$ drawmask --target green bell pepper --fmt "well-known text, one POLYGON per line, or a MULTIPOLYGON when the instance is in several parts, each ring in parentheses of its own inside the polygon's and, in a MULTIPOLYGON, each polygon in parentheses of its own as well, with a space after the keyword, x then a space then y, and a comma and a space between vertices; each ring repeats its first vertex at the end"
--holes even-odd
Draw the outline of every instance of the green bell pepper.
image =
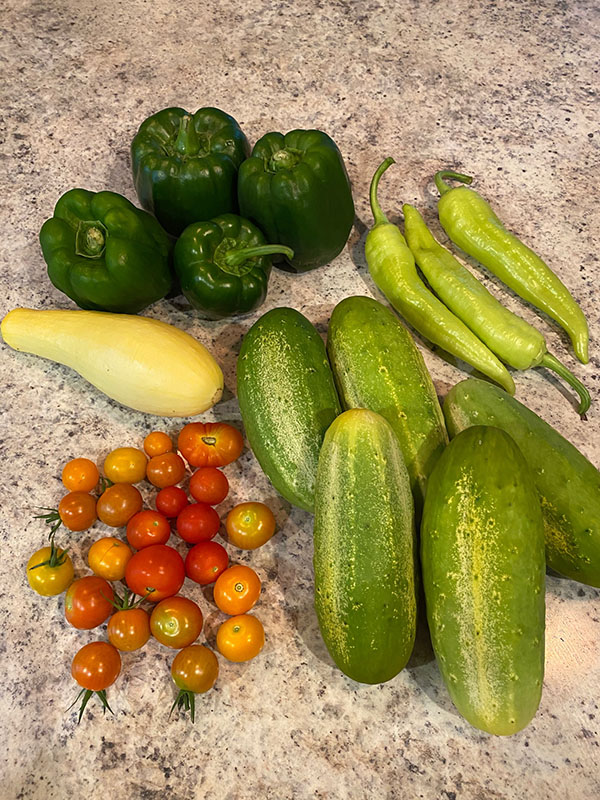
POLYGON ((210 219, 219 214, 238 211, 236 187, 238 168, 249 152, 248 142, 235 119, 218 108, 200 108, 193 116, 181 108, 167 108, 152 115, 142 123, 131 145, 131 153, 134 183, 141 205, 153 213, 168 232, 177 236, 191 223, 210 219))
POLYGON ((271 270, 271 254, 281 254, 293 259, 293 251, 283 245, 269 245, 261 231, 246 219, 232 214, 223 214, 210 221, 194 223, 186 228, 176 243, 174 253, 174 265, 183 293, 193 307, 209 319, 217 319, 248 313, 261 305, 266 297, 268 282, 271 270))
POLYGON ((325 133, 315 130, 294 130, 284 135, 276 132, 266 134, 254 146, 251 157, 242 163, 238 177, 238 196, 241 214, 256 223, 265 233, 269 241, 285 244, 294 249, 295 257, 281 266, 295 272, 304 272, 326 264, 339 254, 347 241, 354 219, 354 207, 350 185, 341 154, 332 139, 325 133))
POLYGON ((54 215, 43 224, 39 236, 42 252, 48 268, 48 275, 54 286, 73 300, 80 308, 113 312, 136 313, 165 296, 171 287, 172 279, 169 263, 171 245, 168 237, 159 224, 150 214, 137 208, 123 196, 109 191, 93 192, 76 188, 62 195, 55 206, 54 215))

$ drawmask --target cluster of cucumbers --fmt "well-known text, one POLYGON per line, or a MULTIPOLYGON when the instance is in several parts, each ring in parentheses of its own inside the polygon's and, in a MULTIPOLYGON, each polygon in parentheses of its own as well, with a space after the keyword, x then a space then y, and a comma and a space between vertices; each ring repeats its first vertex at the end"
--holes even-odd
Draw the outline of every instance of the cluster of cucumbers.
POLYGON ((419 606, 419 586, 423 586, 429 631, 440 670, 457 710, 475 727, 494 734, 512 734, 527 726, 540 703, 544 666, 544 586, 546 566, 572 579, 600 587, 600 473, 581 453, 530 410, 496 386, 474 378, 460 382, 447 394, 443 412, 425 363, 410 334, 391 310, 369 297, 344 298, 331 313, 326 347, 314 326, 294 308, 276 308, 261 317, 245 335, 238 362, 238 398, 250 446, 275 488, 291 503, 314 513, 314 560, 315 606, 323 639, 336 665, 352 680, 373 684, 390 680, 405 667, 413 651, 419 606))

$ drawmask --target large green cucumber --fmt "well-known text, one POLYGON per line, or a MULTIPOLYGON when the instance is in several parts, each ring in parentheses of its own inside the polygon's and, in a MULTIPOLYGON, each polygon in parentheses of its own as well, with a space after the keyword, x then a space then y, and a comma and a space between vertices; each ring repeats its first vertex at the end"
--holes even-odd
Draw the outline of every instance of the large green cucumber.
POLYGON ((449 433, 453 436, 472 425, 491 425, 507 431, 516 442, 530 467, 541 501, 545 531, 547 564, 554 570, 570 578, 600 588, 600 472, 565 438, 528 408, 498 388, 484 381, 468 379, 454 386, 447 395, 444 406, 449 433))
POLYGON ((344 408, 366 408, 381 414, 390 424, 398 437, 410 478, 418 517, 421 511, 428 476, 444 449, 448 441, 443 415, 434 386, 422 356, 416 346, 410 333, 391 310, 371 298, 356 296, 346 298, 335 307, 329 324, 327 347, 340 397, 344 408))
POLYGON ((493 734, 508 735, 523 729, 535 714, 541 697, 544 666, 544 593, 545 571, 543 523, 540 504, 531 473, 515 442, 499 428, 476 426, 464 431, 451 441, 430 476, 421 529, 421 561, 429 627, 436 657, 447 688, 457 709, 472 725, 493 734))
POLYGON ((326 431, 341 409, 324 344, 317 330, 300 312, 290 308, 276 308, 263 315, 250 329, 244 337, 237 364, 237 379, 238 399, 248 440, 262 468, 274 486, 289 502, 311 512, 314 506, 314 487, 320 448, 326 431))
POLYGON ((415 575, 415 547, 413 505, 408 475, 397 439, 390 425, 380 416, 368 410, 357 409, 345 412, 334 421, 326 434, 319 460, 316 489, 314 539, 315 606, 323 639, 337 666, 353 680, 373 684, 389 680, 405 667, 413 649, 416 622, 415 575))

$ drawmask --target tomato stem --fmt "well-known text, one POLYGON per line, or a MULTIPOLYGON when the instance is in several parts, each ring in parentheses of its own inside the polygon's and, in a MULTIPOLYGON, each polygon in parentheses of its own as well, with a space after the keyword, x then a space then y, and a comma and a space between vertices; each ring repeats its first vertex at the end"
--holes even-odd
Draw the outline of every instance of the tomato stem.
POLYGON ((69 710, 81 700, 77 723, 79 725, 86 707, 90 699, 94 695, 96 695, 100 701, 103 707, 103 714, 107 710, 114 715, 114 713, 108 703, 106 696, 106 690, 104 689, 95 691, 83 688, 79 693, 72 704, 66 709, 69 710))
POLYGON ((53 545, 53 538, 60 527, 62 523, 58 510, 46 507, 40 507, 40 510, 50 512, 46 514, 34 515, 34 519, 43 519, 46 525, 51 527, 49 538, 53 545))
POLYGON ((187 690, 180 689, 170 711, 169 716, 170 717, 174 709, 183 710, 190 713, 190 717, 193 724, 195 721, 195 694, 187 690))
POLYGON ((201 436, 201 441, 205 444, 209 446, 214 446, 218 443, 216 437, 210 436, 201 436))

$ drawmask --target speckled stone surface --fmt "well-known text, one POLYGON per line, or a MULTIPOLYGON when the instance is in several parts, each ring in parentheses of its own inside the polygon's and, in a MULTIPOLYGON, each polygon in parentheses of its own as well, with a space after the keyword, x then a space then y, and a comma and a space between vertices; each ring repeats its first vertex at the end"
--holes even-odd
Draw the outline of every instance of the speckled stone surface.
MULTIPOLYGON (((375 2, 292 0, 235 2, 50 2, 7 0, 1 15, 1 313, 17 306, 72 308, 72 304, 48 282, 36 235, 59 196, 71 186, 115 190, 135 201, 128 156, 129 142, 145 116, 168 105, 220 107, 237 117, 252 143, 267 131, 316 126, 330 133, 343 151, 356 199, 357 221, 348 245, 332 265, 299 277, 275 271, 264 310, 290 304, 307 315, 324 335, 331 308, 347 294, 378 295, 367 273, 363 251, 368 212, 367 186, 375 166, 388 154, 398 161, 381 182, 381 202, 395 220, 403 202, 417 203, 437 232, 432 174, 446 165, 467 171, 507 224, 553 265, 591 320, 591 363, 579 366, 559 328, 484 275, 488 287, 546 334, 549 347, 584 379, 596 400, 586 423, 579 421, 568 392, 542 370, 517 375, 517 396, 559 429, 596 463, 600 463, 598 226, 598 5, 590 0, 575 2, 375 2)), ((35 506, 55 504, 61 496, 60 471, 66 459, 83 454, 100 463, 113 446, 138 445, 155 427, 176 433, 180 424, 130 411, 105 398, 68 369, 1 347, 0 452, 2 463, 0 601, 2 673, 0 705, 4 743, 0 757, 1 800, 106 796, 106 792, 133 800, 365 798, 448 800, 541 800, 556 796, 573 800, 600 796, 600 592, 556 577, 547 578, 547 668, 541 709, 527 729, 511 738, 495 738, 472 729, 454 710, 435 664, 422 652, 400 676, 382 687, 355 684, 336 671, 321 642, 312 605, 311 516, 276 498, 249 450, 227 472, 233 488, 224 508, 241 499, 265 499, 275 510, 280 530, 264 549, 243 555, 230 548, 233 559, 256 567, 265 586, 257 610, 268 639, 262 655, 248 664, 222 663, 217 687, 199 700, 196 725, 168 712, 174 696, 168 668, 173 655, 155 642, 123 659, 123 675, 109 691, 114 718, 93 705, 78 728, 75 711, 65 712, 76 691, 68 669, 74 652, 98 633, 77 631, 64 623, 61 599, 41 599, 28 589, 23 568, 30 554, 44 543, 43 525, 31 519, 35 506)), ((226 397, 206 418, 239 422, 234 375, 240 341, 253 318, 204 324, 178 299, 156 303, 146 314, 179 325, 211 348, 225 372, 226 397)), ((441 397, 465 374, 420 343, 441 397)), ((222 618, 198 586, 184 587, 204 610, 209 645, 222 618)), ((86 548, 106 527, 69 537, 79 575, 84 574, 86 548)))

